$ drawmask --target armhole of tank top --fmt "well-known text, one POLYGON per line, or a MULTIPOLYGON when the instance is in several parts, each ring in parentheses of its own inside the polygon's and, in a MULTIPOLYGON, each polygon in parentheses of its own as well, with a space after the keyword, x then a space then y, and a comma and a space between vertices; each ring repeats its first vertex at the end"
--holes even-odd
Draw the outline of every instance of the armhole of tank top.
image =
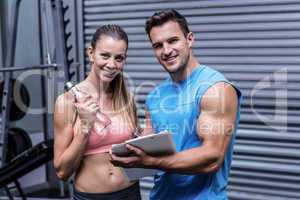
POLYGON ((198 98, 200 99, 196 101, 197 103, 198 108, 196 109, 198 109, 197 112, 197 117, 198 119, 201 113, 201 108, 202 100, 204 95, 207 91, 209 89, 216 84, 219 83, 223 82, 228 84, 232 85, 228 80, 224 79, 219 79, 221 80, 217 80, 211 83, 208 87, 204 89, 202 94, 200 98, 198 98))

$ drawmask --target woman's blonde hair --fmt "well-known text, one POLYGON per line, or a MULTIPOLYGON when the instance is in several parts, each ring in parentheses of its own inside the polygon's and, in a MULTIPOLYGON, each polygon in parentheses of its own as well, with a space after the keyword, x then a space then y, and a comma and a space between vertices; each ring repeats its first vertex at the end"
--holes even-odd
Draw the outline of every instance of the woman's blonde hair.
POLYGON ((138 123, 137 110, 133 95, 130 95, 126 86, 126 83, 122 71, 121 73, 117 75, 110 85, 112 85, 113 95, 112 94, 113 107, 114 111, 121 112, 122 114, 125 118, 132 128, 137 128, 139 127, 138 123))

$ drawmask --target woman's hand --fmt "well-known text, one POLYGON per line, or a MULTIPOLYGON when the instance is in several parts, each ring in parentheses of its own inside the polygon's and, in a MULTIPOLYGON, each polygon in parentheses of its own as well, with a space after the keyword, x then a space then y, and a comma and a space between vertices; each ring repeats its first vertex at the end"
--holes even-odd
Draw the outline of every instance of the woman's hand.
POLYGON ((96 114, 99 109, 99 105, 98 105, 97 101, 94 100, 91 95, 77 89, 75 97, 76 100, 74 104, 75 107, 81 122, 81 131, 86 134, 88 134, 93 125, 96 118, 96 114))

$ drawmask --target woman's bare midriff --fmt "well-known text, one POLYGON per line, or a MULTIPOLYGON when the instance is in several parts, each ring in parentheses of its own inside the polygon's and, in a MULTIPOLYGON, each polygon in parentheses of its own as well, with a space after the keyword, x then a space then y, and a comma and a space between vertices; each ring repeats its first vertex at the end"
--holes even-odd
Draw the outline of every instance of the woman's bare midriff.
POLYGON ((113 166, 109 160, 109 156, 108 153, 102 153, 98 154, 90 155, 84 157, 83 162, 78 172, 75 176, 75 182, 74 180, 75 188, 79 191, 83 192, 96 193, 106 193, 118 191, 128 187, 134 184, 136 182, 129 182, 124 175, 120 168, 113 166))

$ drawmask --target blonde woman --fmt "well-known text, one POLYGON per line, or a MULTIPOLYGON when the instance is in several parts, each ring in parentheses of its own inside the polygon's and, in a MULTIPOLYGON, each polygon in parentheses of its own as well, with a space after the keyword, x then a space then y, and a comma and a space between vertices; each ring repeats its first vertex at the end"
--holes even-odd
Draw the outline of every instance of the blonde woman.
POLYGON ((88 53, 91 66, 91 70, 87 78, 78 84, 72 89, 76 91, 75 96, 67 92, 58 97, 56 101, 54 117, 55 132, 54 143, 54 163, 59 179, 66 180, 75 172, 74 191, 73 199, 77 200, 100 199, 107 200, 120 199, 141 200, 139 186, 138 182, 130 182, 124 176, 120 168, 113 166, 109 160, 109 154, 112 144, 120 143, 131 138, 134 131, 138 125, 137 120, 136 109, 132 98, 127 91, 122 71, 125 63, 128 46, 128 39, 127 35, 121 27, 117 25, 104 25, 95 32, 91 41, 91 45, 88 49, 88 53))

